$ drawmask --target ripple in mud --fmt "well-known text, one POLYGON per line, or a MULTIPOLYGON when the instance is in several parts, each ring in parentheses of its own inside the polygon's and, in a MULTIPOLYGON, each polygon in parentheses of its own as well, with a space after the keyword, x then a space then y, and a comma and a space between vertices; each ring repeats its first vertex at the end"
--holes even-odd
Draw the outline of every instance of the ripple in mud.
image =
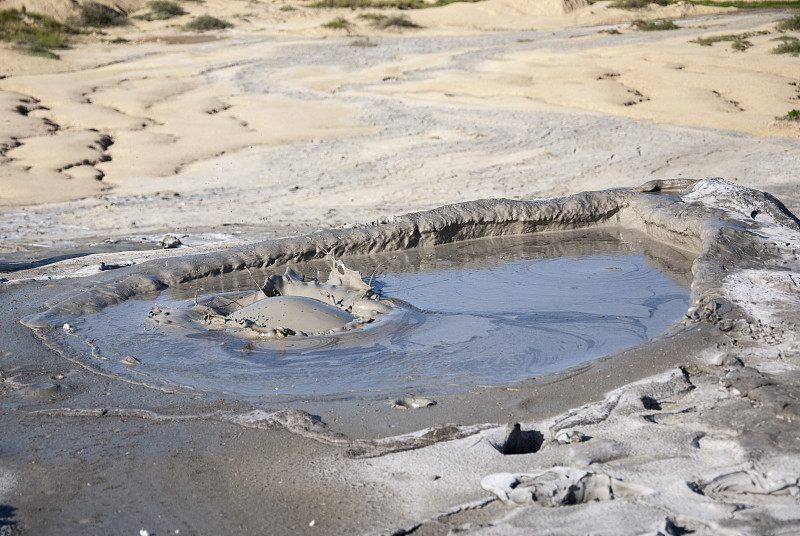
MULTIPOLYGON (((602 237, 564 234, 476 240, 385 256, 362 255, 344 259, 364 273, 379 269, 372 282, 376 296, 369 298, 369 286, 358 280, 362 290, 309 304, 327 310, 326 322, 337 324, 285 329, 282 321, 271 326, 266 315, 248 314, 247 307, 271 301, 254 291, 220 292, 192 298, 189 287, 181 292, 171 289, 145 299, 132 299, 78 319, 69 343, 77 350, 91 346, 94 368, 156 387, 232 394, 238 397, 338 397, 399 395, 427 390, 439 393, 507 384, 556 372, 637 344, 656 335, 678 320, 688 308, 688 261, 672 250, 657 254, 639 249, 640 244, 611 234, 602 237), (679 284, 656 268, 681 267, 669 273, 679 284), (353 312, 359 307, 374 306, 364 315, 353 312), (137 360, 136 367, 124 364, 128 356, 137 360), (215 315, 203 317, 212 306, 215 315), (160 323, 152 322, 152 310, 160 323)), ((291 272, 283 276, 271 275, 273 290, 276 283, 302 290, 326 285, 309 280, 319 266, 311 262, 294 266, 307 277, 305 282, 291 272)), ((298 292, 305 306, 313 299, 298 292)))

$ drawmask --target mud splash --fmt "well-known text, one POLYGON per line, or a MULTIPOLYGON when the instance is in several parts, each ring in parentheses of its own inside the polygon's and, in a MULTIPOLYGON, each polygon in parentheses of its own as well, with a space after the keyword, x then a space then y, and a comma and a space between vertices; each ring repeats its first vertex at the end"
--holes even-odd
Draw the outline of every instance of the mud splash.
POLYGON ((373 288, 362 281, 360 273, 346 267, 344 263, 330 256, 332 266, 327 282, 305 281, 291 268, 287 268, 284 275, 272 274, 261 287, 255 281, 250 270, 246 270, 258 290, 251 292, 216 294, 199 300, 195 297, 194 306, 171 308, 153 306, 148 316, 155 324, 172 325, 179 323, 193 322, 211 331, 225 331, 256 339, 279 338, 294 336, 322 336, 355 329, 390 311, 390 306, 377 300, 372 294, 373 288))

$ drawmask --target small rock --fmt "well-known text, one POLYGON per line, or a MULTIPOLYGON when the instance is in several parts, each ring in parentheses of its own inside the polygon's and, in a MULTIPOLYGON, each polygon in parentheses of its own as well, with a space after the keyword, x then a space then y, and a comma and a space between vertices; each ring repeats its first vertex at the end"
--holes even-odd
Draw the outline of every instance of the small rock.
POLYGON ((560 432, 556 436, 556 440, 561 444, 569 444, 582 442, 586 440, 586 436, 582 432, 573 430, 571 431, 565 430, 560 432))
POLYGON ((126 366, 135 366, 141 364, 141 361, 134 357, 129 355, 125 357, 125 358, 121 360, 121 363, 126 366))
POLYGON ((392 407, 399 409, 418 409, 436 405, 436 401, 430 399, 412 396, 395 400, 392 404, 392 407))
POLYGON ((120 268, 120 264, 106 264, 105 262, 101 262, 99 266, 99 270, 101 271, 105 271, 112 270, 120 268))
POLYGON ((165 235, 163 239, 160 242, 161 247, 164 249, 168 249, 177 248, 182 246, 182 242, 176 237, 171 235, 165 235))
POLYGON ((62 328, 64 332, 70 333, 74 332, 74 328, 71 324, 67 323, 66 323, 64 324, 63 324, 62 328))

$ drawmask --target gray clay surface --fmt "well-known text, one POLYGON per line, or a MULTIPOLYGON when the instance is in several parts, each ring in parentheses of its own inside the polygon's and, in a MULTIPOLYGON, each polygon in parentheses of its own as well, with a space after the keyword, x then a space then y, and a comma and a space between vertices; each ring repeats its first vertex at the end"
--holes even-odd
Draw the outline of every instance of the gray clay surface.
MULTIPOLYGON (((97 273, 91 277, 35 280, 42 267, 19 271, 4 287, 2 395, 4 403, 0 449, 0 499, 10 528, 36 534, 130 532, 146 527, 156 533, 405 533, 528 533, 533 526, 555 533, 567 525, 575 533, 617 534, 624 519, 624 533, 790 534, 798 524, 800 356, 797 351, 800 224, 776 198, 717 179, 697 181, 654 181, 635 189, 612 190, 530 202, 499 200, 477 201, 294 238, 191 255, 179 251, 151 262, 97 273), (468 244, 467 240, 570 230, 626 228, 647 235, 646 245, 668 244, 691 258, 690 306, 685 316, 665 332, 640 345, 548 376, 491 388, 356 400, 306 399, 257 405, 229 396, 204 396, 183 385, 153 387, 134 375, 148 364, 131 344, 124 378, 65 350, 65 341, 76 340, 82 328, 78 319, 163 293, 185 300, 208 281, 219 281, 218 293, 243 289, 222 276, 292 264, 320 270, 328 255, 354 259, 365 254, 424 260, 419 254, 432 246, 468 244), (411 412, 395 409, 398 400, 412 401, 411 412), (413 399, 437 402, 413 409, 413 399)), ((669 265, 670 256, 643 253, 669 265)), ((58 267, 67 272, 76 266, 67 261, 58 267)))

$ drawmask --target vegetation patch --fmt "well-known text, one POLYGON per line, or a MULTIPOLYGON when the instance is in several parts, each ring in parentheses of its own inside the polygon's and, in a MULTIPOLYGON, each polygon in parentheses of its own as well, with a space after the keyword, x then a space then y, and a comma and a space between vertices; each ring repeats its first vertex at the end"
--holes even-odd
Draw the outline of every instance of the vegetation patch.
POLYGON ((158 20, 165 20, 184 15, 187 13, 181 6, 174 2, 163 0, 157 0, 147 3, 151 11, 143 15, 137 16, 136 18, 149 21, 158 20))
POLYGON ((783 116, 778 118, 779 120, 788 121, 800 121, 800 110, 794 109, 793 109, 783 116))
POLYGON ((674 30, 680 28, 671 20, 665 19, 663 20, 650 21, 638 20, 633 21, 630 26, 634 29, 640 31, 655 31, 674 30))
POLYGON ((779 41, 782 43, 772 50, 771 53, 776 54, 790 54, 794 56, 800 55, 800 39, 793 37, 783 36, 774 40, 779 41))
POLYGON ((415 23, 404 15, 395 15, 397 16, 384 17, 373 21, 371 25, 383 29, 400 28, 398 29, 411 28, 420 28, 421 26, 415 23))
POLYGON ((127 13, 95 2, 80 4, 79 13, 79 20, 82 25, 95 28, 99 28, 124 25, 128 23, 127 17, 127 13))
POLYGON ((781 21, 776 24, 775 29, 780 32, 792 31, 793 32, 800 32, 800 15, 795 15, 794 17, 781 21))
POLYGON ((15 9, 0 10, 0 40, 11 43, 28 54, 58 59, 58 55, 51 51, 68 48, 68 36, 80 32, 74 28, 61 23, 49 17, 36 13, 32 13, 15 9))
POLYGON ((611 4, 611 7, 619 9, 626 9, 633 10, 646 8, 651 4, 655 4, 661 6, 667 6, 670 0, 617 0, 611 4))
POLYGON ((215 30, 221 30, 229 28, 233 26, 232 24, 228 22, 209 15, 202 15, 204 16, 197 17, 182 27, 188 31, 194 31, 201 32, 215 30))
POLYGON ((744 51, 753 46, 752 42, 745 40, 737 40, 732 42, 731 48, 737 51, 744 51))
POLYGON ((756 32, 748 32, 740 34, 732 34, 708 37, 700 37, 689 42, 699 43, 702 46, 711 46, 715 43, 722 42, 732 42, 731 46, 734 50, 743 51, 753 46, 753 44, 747 39, 756 36, 769 34, 769 31, 758 31, 756 32))
POLYGON ((322 25, 325 28, 339 30, 346 30, 349 34, 352 29, 352 23, 343 17, 337 17, 332 20, 322 25))
POLYGON ((296 7, 289 5, 285 5, 280 7, 280 11, 287 12, 292 11, 296 11, 297 9, 296 7))
POLYGON ((460 2, 475 3, 483 0, 437 0, 433 2, 427 2, 424 0, 319 0, 309 5, 316 8, 338 8, 361 9, 375 8, 380 9, 390 8, 403 9, 421 9, 446 6, 453 3, 460 2))

